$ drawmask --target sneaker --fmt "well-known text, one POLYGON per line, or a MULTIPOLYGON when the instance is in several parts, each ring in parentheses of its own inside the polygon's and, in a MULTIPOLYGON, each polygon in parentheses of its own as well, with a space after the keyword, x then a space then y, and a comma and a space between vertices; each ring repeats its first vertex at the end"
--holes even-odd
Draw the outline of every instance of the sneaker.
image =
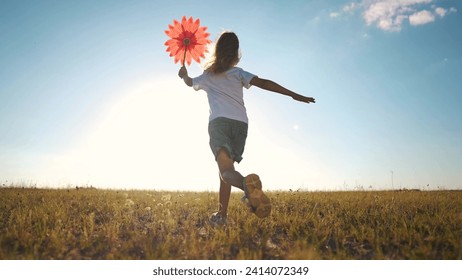
POLYGON ((222 216, 217 212, 216 212, 212 214, 210 218, 210 223, 214 226, 219 226, 226 225, 227 223, 227 218, 222 216))
POLYGON ((244 194, 243 201, 247 198, 249 202, 248 205, 250 209, 254 214, 260 218, 264 218, 270 215, 271 209, 271 203, 268 197, 263 193, 262 188, 262 184, 258 175, 254 174, 249 174, 251 175, 246 176, 244 180, 244 190, 245 196, 244 194))

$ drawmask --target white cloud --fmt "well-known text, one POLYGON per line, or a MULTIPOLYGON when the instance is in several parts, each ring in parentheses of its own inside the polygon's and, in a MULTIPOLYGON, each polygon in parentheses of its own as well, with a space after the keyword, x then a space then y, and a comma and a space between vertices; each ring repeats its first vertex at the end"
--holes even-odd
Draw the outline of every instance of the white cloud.
POLYGON ((343 8, 342 9, 338 11, 334 11, 330 13, 329 12, 329 17, 332 18, 338 18, 344 15, 345 14, 351 14, 356 10, 358 6, 357 3, 353 2, 343 6, 343 8))
POLYGON ((387 31, 400 31, 403 23, 405 19, 409 17, 409 15, 416 11, 416 8, 421 4, 428 4, 432 2, 432 0, 388 0, 370 1, 364 0, 362 4, 364 8, 363 17, 367 25, 375 24, 381 29, 387 31))
POLYGON ((342 10, 346 13, 352 12, 359 6, 354 2, 351 3, 346 5, 345 5, 342 10))
POLYGON ((453 7, 447 9, 433 5, 434 0, 363 0, 360 2, 352 2, 343 6, 341 10, 332 12, 329 14, 330 18, 337 18, 347 14, 351 15, 357 10, 362 10, 362 16, 367 25, 373 25, 385 31, 398 32, 402 29, 404 24, 408 23, 412 26, 424 25, 435 21, 437 17, 439 18, 443 18, 449 14, 457 12, 457 9, 453 7))
POLYGON ((457 12, 457 9, 453 7, 449 8, 449 10, 435 5, 428 5, 435 1, 431 0, 363 0, 360 5, 364 9, 363 13, 363 17, 367 25, 375 25, 379 28, 386 31, 398 32, 402 29, 403 25, 408 19, 411 26, 415 26, 427 24, 435 21, 438 15, 440 19, 451 13, 457 12))
POLYGON ((435 10, 435 13, 441 17, 443 17, 447 14, 447 10, 443 8, 439 7, 438 6, 435 10))
POLYGON ((410 24, 414 26, 427 24, 428 23, 435 21, 435 16, 430 12, 426 10, 424 10, 415 13, 409 16, 409 20, 410 24))
POLYGON ((340 16, 340 14, 336 12, 332 12, 328 15, 332 18, 338 18, 336 17, 340 16))

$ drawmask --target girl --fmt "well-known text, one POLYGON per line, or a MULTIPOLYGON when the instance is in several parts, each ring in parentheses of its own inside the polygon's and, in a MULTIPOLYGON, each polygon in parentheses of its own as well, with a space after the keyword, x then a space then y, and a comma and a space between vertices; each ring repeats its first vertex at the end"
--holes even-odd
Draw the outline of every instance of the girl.
POLYGON ((217 41, 213 60, 207 65, 203 74, 195 78, 189 77, 187 70, 183 65, 178 74, 188 86, 198 90, 206 90, 210 109, 210 113, 208 129, 210 140, 210 146, 218 165, 220 178, 219 205, 219 211, 211 215, 211 222, 215 224, 226 224, 227 212, 231 189, 234 186, 244 191, 243 201, 248 200, 247 204, 252 212, 261 218, 266 217, 270 214, 271 208, 270 199, 262 192, 262 185, 258 175, 253 174, 243 177, 234 167, 234 162, 241 162, 247 135, 248 125, 248 120, 243 98, 243 87, 248 88, 253 85, 262 89, 290 96, 295 100, 307 103, 314 103, 315 99, 311 97, 305 97, 289 90, 270 80, 263 79, 235 66, 239 61, 239 40, 234 32, 224 32, 217 41))

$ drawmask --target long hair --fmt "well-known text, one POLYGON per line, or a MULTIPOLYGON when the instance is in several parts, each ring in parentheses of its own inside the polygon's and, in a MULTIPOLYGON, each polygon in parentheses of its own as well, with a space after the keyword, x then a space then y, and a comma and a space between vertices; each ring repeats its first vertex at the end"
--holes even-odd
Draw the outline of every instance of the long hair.
POLYGON ((206 67, 206 71, 216 74, 222 73, 230 69, 239 62, 239 42, 238 38, 236 34, 232 32, 223 32, 217 42, 215 48, 215 52, 213 57, 206 67))

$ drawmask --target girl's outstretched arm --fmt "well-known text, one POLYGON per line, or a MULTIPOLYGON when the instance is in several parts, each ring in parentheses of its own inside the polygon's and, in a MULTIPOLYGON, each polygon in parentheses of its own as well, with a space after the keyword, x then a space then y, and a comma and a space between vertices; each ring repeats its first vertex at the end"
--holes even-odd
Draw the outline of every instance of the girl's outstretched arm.
POLYGON ((254 77, 249 83, 260 88, 266 90, 278 93, 292 97, 293 99, 301 102, 310 103, 315 103, 315 99, 312 97, 307 97, 296 93, 291 91, 284 87, 270 80, 263 79, 256 77, 254 77))
POLYGON ((187 70, 185 66, 182 66, 179 71, 178 73, 179 77, 185 82, 186 86, 187 84, 190 88, 192 85, 192 80, 188 75, 188 74, 187 70))

